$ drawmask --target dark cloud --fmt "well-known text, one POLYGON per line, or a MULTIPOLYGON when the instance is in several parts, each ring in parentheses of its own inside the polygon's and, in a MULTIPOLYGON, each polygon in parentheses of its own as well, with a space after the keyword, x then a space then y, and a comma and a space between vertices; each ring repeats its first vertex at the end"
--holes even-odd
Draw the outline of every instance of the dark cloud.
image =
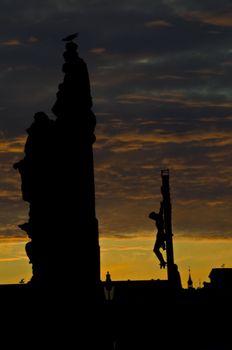
POLYGON ((186 0, 163 0, 163 4, 164 3, 175 11, 175 12, 180 13, 188 11, 199 11, 212 12, 216 12, 225 13, 232 9, 231 1, 229 0, 223 0, 219 2, 217 2, 209 0, 200 1, 190 0, 184 1, 186 0))

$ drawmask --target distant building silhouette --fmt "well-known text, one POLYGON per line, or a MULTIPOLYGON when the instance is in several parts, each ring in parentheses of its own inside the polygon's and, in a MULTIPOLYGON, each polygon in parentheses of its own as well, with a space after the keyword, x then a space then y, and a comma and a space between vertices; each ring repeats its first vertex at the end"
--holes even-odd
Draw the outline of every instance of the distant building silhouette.
POLYGON ((92 101, 88 71, 86 64, 79 56, 77 50, 77 44, 72 41, 73 37, 67 38, 66 49, 63 55, 65 61, 63 65, 64 79, 58 89, 57 98, 52 110, 56 117, 56 121, 49 119, 45 112, 39 112, 34 115, 34 121, 27 131, 28 135, 24 150, 25 154, 23 159, 13 165, 18 170, 21 176, 22 184, 22 198, 30 204, 28 221, 18 226, 26 232, 31 240, 26 246, 26 251, 32 266, 32 275, 31 284, 42 286, 60 286, 60 277, 65 275, 68 283, 75 280, 78 285, 78 279, 84 287, 83 295, 88 292, 93 293, 100 282, 100 253, 98 233, 98 223, 95 212, 95 197, 93 151, 92 146, 95 141, 94 131, 97 119, 91 109, 92 101))
POLYGON ((205 287, 222 290, 226 290, 231 289, 232 291, 232 268, 226 268, 222 267, 224 268, 213 268, 210 273, 209 275, 210 283, 208 282, 204 282, 204 287, 205 287))

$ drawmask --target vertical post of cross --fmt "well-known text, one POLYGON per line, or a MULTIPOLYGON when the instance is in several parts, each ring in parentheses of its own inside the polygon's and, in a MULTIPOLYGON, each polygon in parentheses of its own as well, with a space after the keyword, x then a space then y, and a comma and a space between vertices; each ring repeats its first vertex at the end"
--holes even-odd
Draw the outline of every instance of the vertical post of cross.
POLYGON ((173 239, 172 226, 172 212, 170 195, 169 176, 169 169, 162 169, 161 172, 162 183, 161 192, 163 197, 164 219, 165 234, 166 244, 167 266, 167 268, 168 280, 172 279, 171 274, 172 274, 172 270, 174 263, 173 239))

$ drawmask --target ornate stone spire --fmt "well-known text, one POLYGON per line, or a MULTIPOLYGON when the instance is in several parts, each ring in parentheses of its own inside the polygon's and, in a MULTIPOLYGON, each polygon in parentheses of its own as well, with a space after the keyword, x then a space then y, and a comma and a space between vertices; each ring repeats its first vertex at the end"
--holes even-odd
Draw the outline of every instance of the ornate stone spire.
POLYGON ((98 238, 98 224, 95 213, 95 199, 93 153, 92 146, 95 141, 94 129, 96 122, 95 116, 91 109, 92 103, 88 71, 85 62, 78 56, 76 43, 69 41, 66 45, 66 49, 63 55, 65 61, 63 65, 64 79, 58 88, 57 99, 52 109, 57 118, 55 121, 48 118, 47 114, 40 112, 35 114, 33 123, 27 130, 28 136, 25 146, 25 155, 23 159, 14 165, 21 175, 22 183, 22 198, 29 203, 29 221, 18 226, 28 234, 31 240, 26 246, 26 251, 32 266, 32 284, 44 286, 55 286, 60 283, 60 279, 65 279, 67 285, 75 280, 75 284, 81 283, 85 285, 86 290, 94 290, 100 281, 100 258, 98 238))
POLYGON ((77 113, 81 110, 89 110, 92 106, 92 100, 90 91, 90 87, 89 76, 86 64, 79 56, 77 51, 78 45, 71 41, 66 44, 66 50, 63 55, 65 62, 63 66, 62 70, 65 74, 63 82, 59 86, 59 90, 57 94, 57 100, 55 104, 52 109, 53 113, 59 118, 66 118, 64 119, 75 117, 75 113, 77 113))

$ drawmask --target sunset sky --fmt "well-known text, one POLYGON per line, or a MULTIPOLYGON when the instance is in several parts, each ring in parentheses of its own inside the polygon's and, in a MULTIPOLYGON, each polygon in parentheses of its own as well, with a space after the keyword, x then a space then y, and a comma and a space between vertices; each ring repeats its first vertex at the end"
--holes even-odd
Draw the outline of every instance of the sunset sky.
MULTIPOLYGON (((22 158, 27 129, 30 125, 36 112, 43 111, 54 119, 51 109, 55 101, 59 83, 64 79, 62 71, 64 44, 61 40, 66 35, 79 31, 79 53, 88 65, 93 101, 93 110, 97 117, 96 140, 94 151, 96 194, 96 208, 100 231, 102 280, 108 270, 114 280, 167 278, 166 271, 160 270, 158 261, 152 251, 155 238, 155 226, 147 215, 154 210, 159 210, 161 181, 160 170, 169 167, 172 206, 175 259, 181 274, 183 286, 186 287, 189 266, 195 287, 207 280, 212 267, 232 267, 232 64, 232 0, 213 1, 209 0, 107 0, 2 0, 0 6, 1 35, 0 40, 0 283, 17 283, 23 278, 28 281, 31 275, 31 268, 24 250, 27 238, 17 225, 28 220, 28 204, 22 201, 19 174, 11 166, 22 158)), ((71 236, 64 232, 64 240, 71 236)))

